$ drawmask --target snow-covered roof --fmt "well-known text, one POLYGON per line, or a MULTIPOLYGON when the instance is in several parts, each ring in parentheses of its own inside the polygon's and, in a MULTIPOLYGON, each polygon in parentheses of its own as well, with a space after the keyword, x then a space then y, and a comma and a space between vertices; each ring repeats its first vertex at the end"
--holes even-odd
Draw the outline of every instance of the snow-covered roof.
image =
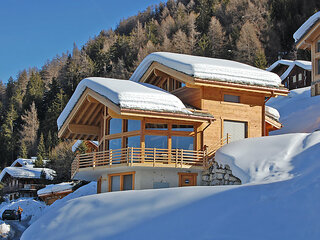
POLYGON ((41 168, 23 167, 5 167, 0 174, 0 180, 1 182, 6 173, 13 177, 18 178, 29 178, 40 179, 41 177, 41 173, 43 170, 46 174, 46 179, 50 180, 54 180, 53 179, 55 175, 56 174, 54 170, 47 168, 41 168))
POLYGON ((296 44, 309 30, 320 18, 320 11, 314 14, 305 22, 300 27, 293 35, 293 39, 294 37, 296 44))
POLYGON ((75 185, 75 183, 71 182, 63 182, 63 183, 47 185, 46 187, 39 190, 37 192, 38 195, 43 195, 52 193, 68 191, 68 190, 72 190, 72 189, 75 185))
POLYGON ((133 82, 133 81, 115 79, 95 77, 91 77, 83 80, 79 83, 75 91, 64 109, 57 120, 58 128, 59 130, 84 91, 88 88, 108 99, 121 108, 126 109, 144 110, 162 112, 169 112, 191 114, 186 108, 179 98, 159 88, 149 84, 133 82))
POLYGON ((27 159, 19 158, 15 160, 11 165, 11 167, 13 167, 18 163, 23 166, 29 166, 33 167, 34 165, 35 160, 33 159, 27 159))
POLYGON ((312 62, 308 61, 300 60, 294 60, 296 61, 282 59, 275 62, 268 68, 267 67, 267 71, 271 71, 277 67, 279 65, 287 65, 288 67, 286 71, 280 76, 280 79, 283 81, 290 73, 295 66, 299 66, 299 67, 308 71, 311 71, 312 69, 312 62))
POLYGON ((279 76, 273 73, 263 70, 241 63, 229 60, 220 59, 196 56, 165 52, 156 52, 148 55, 140 64, 130 78, 131 81, 139 82, 141 78, 153 62, 157 62, 165 66, 196 78, 243 84, 250 85, 255 85, 271 87, 279 87, 281 83, 279 76))
POLYGON ((279 121, 280 117, 280 115, 277 109, 273 108, 269 106, 265 106, 265 114, 270 117, 278 121, 279 121))

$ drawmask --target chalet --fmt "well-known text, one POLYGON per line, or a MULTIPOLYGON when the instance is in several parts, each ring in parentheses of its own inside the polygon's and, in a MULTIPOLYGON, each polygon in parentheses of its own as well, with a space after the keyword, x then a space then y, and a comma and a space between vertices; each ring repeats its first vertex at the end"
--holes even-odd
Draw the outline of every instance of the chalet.
POLYGON ((73 192, 84 184, 84 183, 79 181, 77 182, 65 182, 57 184, 51 184, 37 191, 38 197, 44 201, 47 205, 50 205, 56 201, 56 200, 61 199, 73 192))
POLYGON ((35 159, 23 159, 19 158, 12 163, 10 167, 7 167, 3 169, 0 175, 0 182, 4 183, 5 187, 2 189, 2 193, 8 196, 10 200, 15 199, 21 197, 37 197, 37 190, 44 187, 46 183, 50 182, 53 178, 55 174, 54 170, 47 168, 35 168, 34 163, 35 159))
POLYGON ((295 40, 296 48, 299 49, 305 50, 307 49, 311 51, 312 71, 311 96, 320 95, 320 12, 318 12, 313 15, 295 32, 293 36, 295 40))
POLYGON ((272 97, 288 94, 288 90, 284 88, 278 75, 244 64, 233 61, 162 52, 150 54, 142 61, 129 80, 122 80, 103 78, 88 78, 81 81, 57 121, 59 138, 99 141, 99 151, 91 153, 77 155, 72 165, 72 178, 90 181, 98 180, 98 192, 140 189, 201 185, 202 171, 208 167, 216 151, 222 144, 249 137, 258 137, 266 135, 271 131, 282 127, 277 119, 266 115, 265 103, 272 97))
POLYGON ((272 64, 267 70, 268 71, 273 72, 280 76, 283 85, 290 90, 293 89, 306 87, 311 85, 311 78, 312 64, 310 61, 296 60, 295 61, 289 60, 281 59, 272 64))

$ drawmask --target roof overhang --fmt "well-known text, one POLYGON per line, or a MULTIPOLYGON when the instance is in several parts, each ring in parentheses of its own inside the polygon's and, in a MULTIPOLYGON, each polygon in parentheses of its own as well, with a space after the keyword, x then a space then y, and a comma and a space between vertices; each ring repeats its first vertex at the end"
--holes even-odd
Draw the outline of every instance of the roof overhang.
POLYGON ((213 116, 198 116, 194 114, 188 114, 169 112, 164 112, 150 111, 135 109, 126 109, 122 108, 111 101, 107 97, 103 96, 88 88, 86 88, 59 130, 58 135, 59 138, 77 139, 86 140, 98 140, 99 133, 100 129, 99 124, 99 115, 103 114, 104 109, 109 109, 108 114, 112 117, 127 119, 141 119, 145 117, 161 119, 171 119, 179 121, 197 122, 201 123, 206 122, 210 122, 214 120, 213 116))
POLYGON ((267 115, 265 117, 265 122, 271 125, 273 129, 273 130, 277 130, 282 128, 283 126, 280 122, 274 119, 267 115))
POLYGON ((320 36, 320 20, 318 20, 301 38, 296 42, 296 48, 299 49, 305 50, 306 49, 311 49, 311 46, 312 42, 320 36))

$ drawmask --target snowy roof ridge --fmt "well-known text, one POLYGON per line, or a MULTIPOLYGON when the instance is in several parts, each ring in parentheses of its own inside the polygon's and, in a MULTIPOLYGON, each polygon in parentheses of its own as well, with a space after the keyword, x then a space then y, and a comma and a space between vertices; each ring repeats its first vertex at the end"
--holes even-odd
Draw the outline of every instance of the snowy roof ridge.
POLYGON ((65 191, 70 190, 75 186, 75 183, 73 182, 61 182, 63 183, 55 184, 51 184, 46 186, 46 187, 39 190, 37 192, 38 195, 43 195, 53 193, 65 191))
POLYGON ((96 77, 91 77, 82 80, 78 85, 75 91, 64 109, 57 120, 58 129, 60 129, 63 124, 78 101, 84 91, 88 88, 108 99, 115 104, 124 109, 130 109, 163 112, 190 114, 192 113, 187 110, 185 106, 179 98, 168 92, 155 86, 152 86, 148 84, 133 82, 133 81, 96 77))
POLYGON ((312 63, 311 61, 299 60, 292 60, 280 59, 282 60, 278 60, 272 64, 269 68, 265 69, 268 71, 271 71, 281 64, 283 65, 287 65, 288 67, 286 71, 280 76, 280 79, 283 81, 289 74, 295 66, 298 66, 306 70, 311 71, 312 69, 312 63))
POLYGON ((295 43, 297 43, 309 30, 309 29, 313 27, 316 22, 320 19, 320 11, 314 14, 302 24, 298 30, 293 34, 293 38, 295 39, 295 43))
POLYGON ((53 179, 55 175, 56 174, 54 170, 47 168, 41 168, 23 167, 5 167, 0 174, 0 180, 1 182, 6 173, 13 177, 18 178, 31 178, 40 179, 41 177, 41 173, 43 170, 46 174, 46 179, 50 180, 54 180, 53 179))
POLYGON ((253 67, 249 65, 229 60, 196 56, 190 55, 166 52, 156 52, 148 55, 140 64, 130 78, 131 81, 139 82, 141 78, 153 62, 157 62, 170 68, 196 78, 236 83, 272 87, 278 87, 281 85, 281 81, 278 75, 264 70, 253 67))
POLYGON ((280 114, 278 110, 272 107, 266 105, 265 108, 265 114, 270 117, 279 122, 280 116, 280 114))

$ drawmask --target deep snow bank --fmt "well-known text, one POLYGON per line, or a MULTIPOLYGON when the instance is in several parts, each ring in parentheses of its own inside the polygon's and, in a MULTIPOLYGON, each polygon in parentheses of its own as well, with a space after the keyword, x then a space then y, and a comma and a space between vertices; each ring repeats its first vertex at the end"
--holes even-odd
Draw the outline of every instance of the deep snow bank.
POLYGON ((75 239, 79 240, 92 239, 220 239, 228 240, 247 239, 320 239, 320 225, 318 214, 320 210, 320 181, 320 131, 312 134, 295 134, 251 139, 235 142, 221 149, 218 161, 228 161, 236 166, 249 183, 241 186, 195 187, 117 192, 107 193, 82 197, 68 201, 61 208, 48 212, 24 232, 22 240, 35 239, 75 239), (243 142, 249 140, 253 142, 244 145, 243 142), (279 152, 279 157, 274 157, 275 152, 279 152))
POLYGON ((320 96, 311 97, 310 87, 303 88, 291 90, 287 97, 281 96, 271 99, 266 104, 278 110, 280 114, 280 121, 284 126, 282 129, 275 131, 270 132, 271 135, 276 135, 280 134, 291 133, 304 132, 309 133, 317 129, 320 129, 320 96))

